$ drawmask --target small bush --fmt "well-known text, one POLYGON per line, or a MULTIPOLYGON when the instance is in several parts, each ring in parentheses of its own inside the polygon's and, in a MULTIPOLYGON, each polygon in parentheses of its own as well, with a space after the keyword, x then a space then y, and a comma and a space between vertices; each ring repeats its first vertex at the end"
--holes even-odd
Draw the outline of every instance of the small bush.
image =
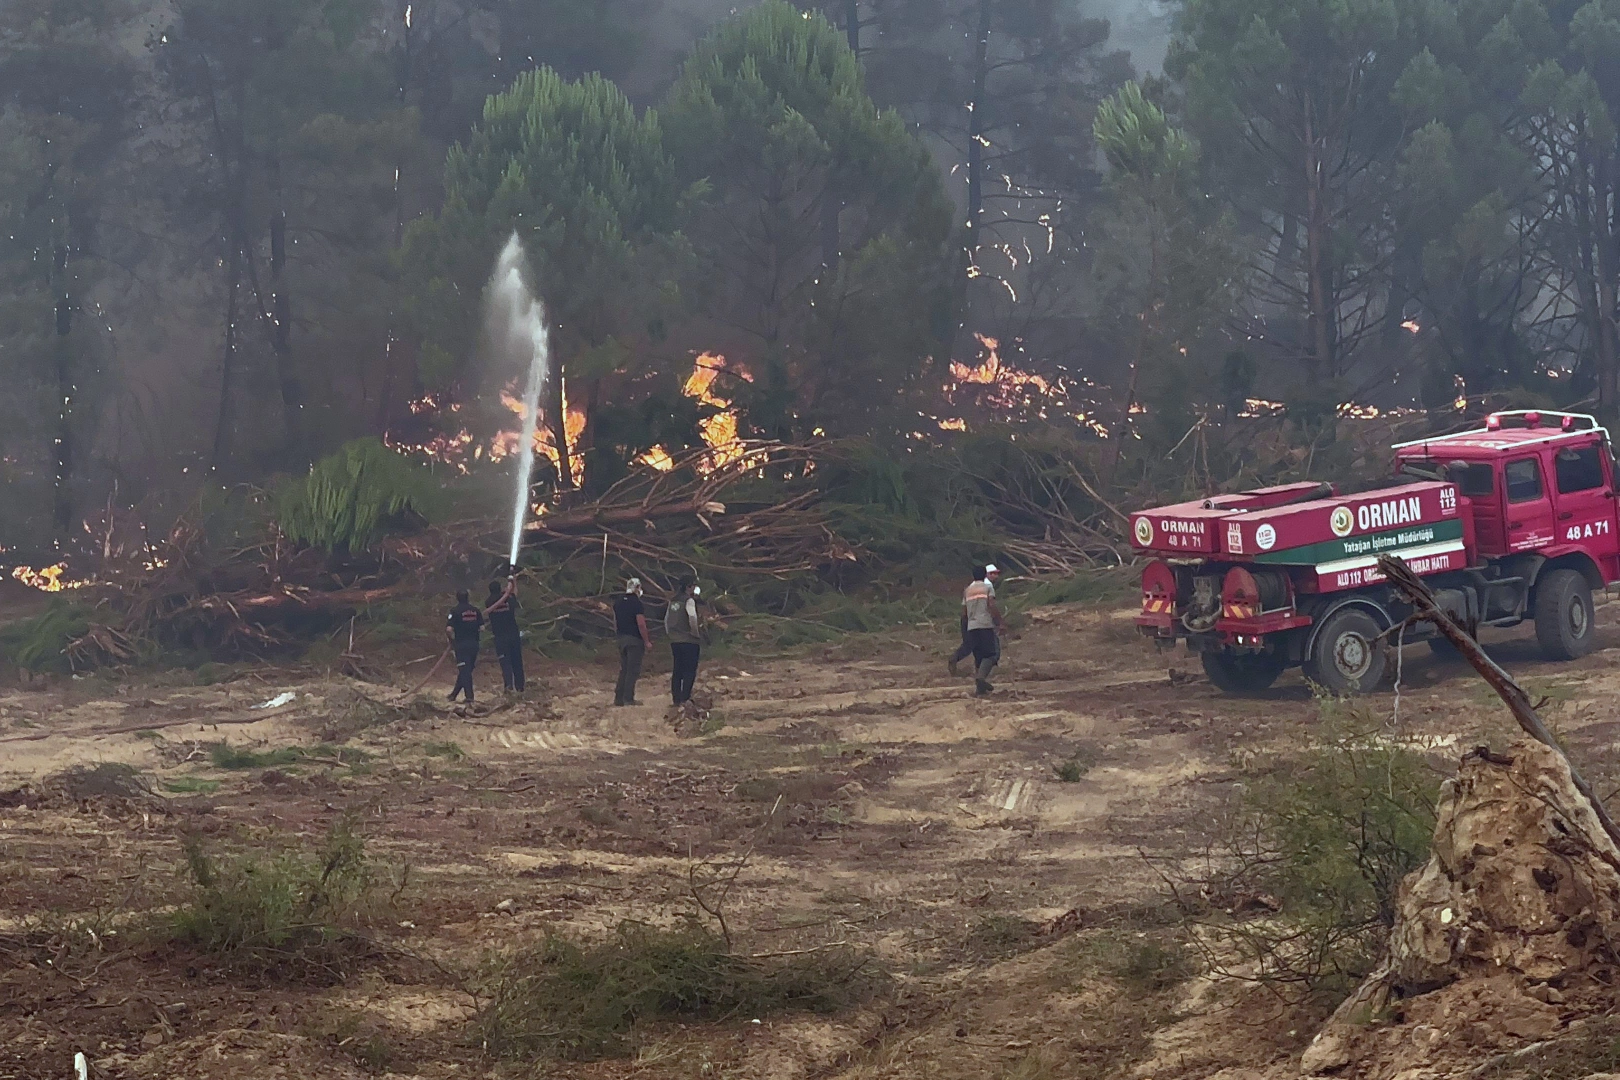
POLYGON ((19 668, 35 672, 67 673, 72 667, 67 651, 68 645, 88 632, 90 623, 84 610, 64 600, 54 599, 46 611, 36 616, 14 622, 0 629, 0 652, 19 668))
POLYGON ((290 765, 300 760, 297 750, 293 748, 279 748, 274 750, 259 752, 231 746, 228 742, 222 742, 209 747, 210 760, 215 767, 228 770, 239 770, 290 765))
POLYGON ((215 767, 232 771, 287 766, 305 762, 339 764, 353 768, 371 761, 371 755, 361 749, 350 747, 338 747, 322 744, 312 748, 286 747, 263 751, 255 751, 234 747, 225 742, 209 746, 210 759, 215 767))
POLYGON ((879 988, 881 979, 866 959, 850 949, 833 949, 780 958, 753 958, 731 954, 719 936, 694 923, 666 930, 626 921, 606 942, 585 947, 557 937, 507 958, 493 971, 488 990, 490 1001, 475 1022, 476 1033, 488 1050, 505 1057, 552 1056, 585 1060, 627 1053, 636 1024, 661 1019, 755 1018, 790 1010, 831 1012, 865 1000, 879 988))
POLYGON ((1070 757, 1054 766, 1054 774, 1059 781, 1065 783, 1075 783, 1083 779, 1096 764, 1094 755, 1084 750, 1077 750, 1070 757))
POLYGON ((171 916, 174 939, 212 955, 230 968, 296 979, 337 980, 372 949, 358 934, 373 903, 375 884, 361 839, 343 824, 329 832, 320 849, 313 853, 288 852, 269 858, 256 854, 221 860, 205 852, 196 838, 186 840, 185 854, 191 894, 171 916))
POLYGON ((1228 870, 1201 885, 1236 917, 1216 917, 1209 924, 1212 959, 1221 970, 1243 965, 1272 987, 1323 1008, 1348 994, 1372 968, 1393 925, 1395 892, 1402 879, 1426 861, 1434 827, 1439 776, 1421 755, 1390 743, 1380 728, 1364 723, 1361 730, 1345 734, 1332 704, 1323 704, 1327 733, 1318 745, 1294 761, 1252 778, 1233 826, 1228 870))
POLYGON ((351 442, 313 466, 305 478, 285 482, 275 493, 275 513, 278 524, 292 541, 336 553, 361 552, 376 543, 389 529, 411 514, 420 515, 429 496, 427 472, 388 448, 377 438, 365 438, 351 442))
POLYGON ((165 791, 172 794, 210 794, 218 790, 221 785, 219 781, 190 776, 183 776, 162 782, 162 786, 165 791))
POLYGON ((1180 944, 1163 942, 1153 936, 1120 942, 1105 952, 1102 964, 1103 972, 1137 995, 1162 992, 1179 985, 1195 974, 1195 965, 1186 950, 1180 944))

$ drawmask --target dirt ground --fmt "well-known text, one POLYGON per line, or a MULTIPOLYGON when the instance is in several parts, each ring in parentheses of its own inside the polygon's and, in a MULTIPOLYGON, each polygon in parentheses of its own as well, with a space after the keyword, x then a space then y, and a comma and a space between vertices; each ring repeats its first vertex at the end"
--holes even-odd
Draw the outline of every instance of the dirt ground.
MULTIPOLYGON (((390 700, 419 679, 427 664, 397 665, 392 686, 245 668, 215 686, 88 679, 0 692, 0 928, 0 1078, 66 1078, 83 1050, 101 1076, 179 1080, 396 1076, 435 1078, 518 1075, 521 1067, 497 1062, 468 1036, 474 973, 495 952, 557 932, 591 941, 627 918, 663 924, 693 913, 693 870, 744 863, 725 910, 739 949, 776 954, 842 942, 873 952, 893 979, 880 1001, 845 1015, 748 1017, 640 1030, 634 1056, 587 1063, 547 1063, 538 1073, 556 1077, 914 1078, 1183 1077, 1285 1073, 1310 1034, 1287 1015, 1197 978, 1162 987, 1106 973, 1097 956, 1166 930, 1167 895, 1151 859, 1195 855, 1216 840, 1245 759, 1299 750, 1321 720, 1297 672, 1259 699, 1222 698, 1187 657, 1159 655, 1134 635, 1129 614, 1076 605, 1036 609, 1008 645, 995 696, 979 701, 945 671, 948 627, 868 635, 784 657, 709 659, 699 675, 709 715, 672 723, 666 707, 667 656, 652 658, 636 707, 612 708, 610 663, 555 665, 532 657, 530 694, 456 715, 437 680, 409 715, 378 714, 365 699, 390 700), (116 927, 160 915, 180 892, 184 836, 234 850, 320 838, 345 815, 356 821, 374 861, 405 875, 379 937, 393 958, 332 987, 247 979, 170 948, 121 943, 116 927), (133 765, 153 792, 133 798, 67 790, 46 779, 101 761, 133 765), (312 748, 288 766, 219 769, 205 748, 222 740, 242 749, 312 748), (287 691, 298 696, 273 710, 252 708, 287 691)), ((1541 664, 1527 634, 1504 637, 1493 651, 1528 684, 1553 698, 1563 737, 1596 777, 1615 776, 1620 633, 1613 608, 1602 609, 1603 650, 1575 664, 1541 664)), ((1368 699, 1390 736, 1446 754, 1505 734, 1508 718, 1470 671, 1411 647, 1403 659, 1400 692, 1368 699)))

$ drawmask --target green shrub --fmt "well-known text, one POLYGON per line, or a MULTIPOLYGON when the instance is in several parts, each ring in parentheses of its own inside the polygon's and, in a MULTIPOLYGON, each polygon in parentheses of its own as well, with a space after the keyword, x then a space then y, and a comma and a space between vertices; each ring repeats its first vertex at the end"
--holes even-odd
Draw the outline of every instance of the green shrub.
POLYGON ((867 999, 882 983, 866 958, 844 947, 779 958, 753 958, 732 954, 719 936, 692 922, 670 930, 627 921, 603 943, 584 947, 556 936, 507 958, 491 973, 488 1004, 475 1021, 476 1032, 488 1050, 505 1057, 553 1056, 588 1060, 627 1052, 637 1023, 659 1019, 755 1018, 790 1010, 832 1012, 867 999))
POLYGON ((90 624, 86 611, 76 605, 56 597, 44 613, 0 627, 0 652, 17 667, 36 672, 69 672, 72 666, 67 653, 68 645, 88 632, 90 624))
POLYGON ((372 546, 406 514, 422 514, 430 492, 427 472, 372 437, 351 442, 313 466, 304 479, 286 481, 275 491, 275 515, 281 529, 291 540, 337 553, 362 551, 372 546))
POLYGON ((375 886, 361 838, 341 823, 329 833, 317 852, 291 851, 268 857, 256 852, 221 860, 205 852, 197 838, 188 838, 184 848, 191 895, 171 915, 174 940, 207 952, 232 969, 299 979, 336 980, 372 950, 368 942, 358 935, 370 908, 375 886))
POLYGON ((1402 879, 1426 861, 1434 827, 1440 776, 1421 755, 1391 743, 1385 730, 1364 723, 1359 731, 1344 733, 1333 703, 1323 703, 1327 733, 1313 749, 1249 780, 1240 813, 1233 823, 1230 871, 1205 885, 1232 908, 1277 909, 1276 914, 1218 919, 1210 923, 1211 957, 1223 971, 1245 965, 1267 984, 1323 1006, 1342 998, 1373 968, 1393 923, 1395 893, 1402 879))

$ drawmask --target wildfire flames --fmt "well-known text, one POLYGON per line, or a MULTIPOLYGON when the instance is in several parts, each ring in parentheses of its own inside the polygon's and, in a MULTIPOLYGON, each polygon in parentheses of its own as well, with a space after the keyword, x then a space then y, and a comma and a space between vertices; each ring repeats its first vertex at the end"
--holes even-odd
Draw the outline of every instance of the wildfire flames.
POLYGON ((24 585, 49 593, 56 593, 71 589, 81 588, 89 583, 84 580, 69 580, 64 577, 68 568, 64 562, 55 565, 43 567, 37 570, 28 566, 16 566, 11 572, 12 578, 24 585))
MULTIPOLYGON (((581 439, 586 426, 586 417, 583 410, 568 405, 565 381, 563 389, 563 404, 566 418, 564 426, 569 452, 570 475, 575 488, 583 484, 585 472, 584 460, 579 452, 581 439)), ((542 454, 552 462, 554 469, 560 470, 560 457, 550 425, 543 422, 535 429, 534 450, 542 454)), ((491 461, 500 461, 516 452, 521 435, 519 430, 500 432, 491 443, 489 455, 491 461)), ((522 422, 524 411, 524 404, 509 387, 501 392, 502 404, 522 422)))
POLYGON ((954 402, 956 391, 968 386, 989 388, 981 392, 981 398, 986 404, 1005 409, 1021 404, 1032 397, 1045 397, 1053 391, 1051 383, 1042 376, 1023 371, 1004 361, 1000 354, 1000 340, 981 334, 974 335, 986 354, 984 360, 974 367, 954 360, 949 366, 954 382, 944 389, 954 402))
MULTIPOLYGON (((710 450, 704 468, 710 470, 722 468, 737 462, 747 456, 747 451, 739 437, 739 415, 730 398, 723 396, 716 387, 716 379, 722 372, 748 382, 753 382, 753 376, 739 364, 729 363, 723 355, 706 353, 697 356, 693 372, 683 387, 683 395, 714 408, 717 412, 700 420, 700 434, 710 450)), ((673 458, 666 448, 657 445, 638 460, 660 471, 667 471, 674 466, 673 458)))

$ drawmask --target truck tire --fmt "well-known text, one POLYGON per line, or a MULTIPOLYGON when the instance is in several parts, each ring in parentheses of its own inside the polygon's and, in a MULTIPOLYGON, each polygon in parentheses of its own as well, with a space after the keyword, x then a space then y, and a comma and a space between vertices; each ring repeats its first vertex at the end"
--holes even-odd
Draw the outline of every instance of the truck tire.
POLYGON ((1211 683, 1224 692, 1241 694, 1262 691, 1273 685, 1285 667, 1283 660, 1274 653, 1238 653, 1221 651, 1200 653, 1202 664, 1211 683))
POLYGON ((1595 620, 1591 590, 1582 574, 1574 569, 1560 568, 1549 571, 1537 581, 1533 616, 1537 638, 1543 655, 1549 660, 1571 660, 1587 655, 1595 647, 1595 620))
POLYGON ((1306 677, 1329 692, 1338 695, 1372 692, 1382 682, 1388 659, 1388 643, 1381 637, 1382 629, 1372 615, 1358 607, 1346 607, 1334 613, 1322 624, 1305 665, 1306 677))

